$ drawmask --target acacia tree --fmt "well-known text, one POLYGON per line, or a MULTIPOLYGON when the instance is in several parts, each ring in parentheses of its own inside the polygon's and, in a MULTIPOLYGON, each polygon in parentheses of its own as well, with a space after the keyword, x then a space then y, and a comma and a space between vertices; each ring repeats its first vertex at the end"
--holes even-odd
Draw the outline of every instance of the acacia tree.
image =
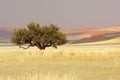
POLYGON ((46 49, 44 48, 49 47, 51 46, 55 48, 57 48, 57 45, 61 45, 65 43, 66 41, 66 35, 59 31, 59 28, 55 25, 51 24, 48 26, 44 25, 46 26, 41 26, 38 24, 31 22, 33 23, 28 24, 27 27, 28 28, 19 29, 15 29, 12 35, 11 41, 20 47, 20 48, 27 49, 32 46, 32 47, 35 46, 39 48, 40 49, 46 49), (24 45, 27 44, 27 47, 23 46, 25 47, 21 46, 24 45))

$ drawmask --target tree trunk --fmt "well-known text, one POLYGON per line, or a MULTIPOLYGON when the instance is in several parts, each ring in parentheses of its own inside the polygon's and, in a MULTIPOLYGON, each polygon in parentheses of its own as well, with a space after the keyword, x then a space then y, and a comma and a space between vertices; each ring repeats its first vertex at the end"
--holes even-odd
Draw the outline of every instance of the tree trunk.
POLYGON ((45 46, 40 44, 36 44, 37 47, 41 50, 45 50, 46 47, 45 46))

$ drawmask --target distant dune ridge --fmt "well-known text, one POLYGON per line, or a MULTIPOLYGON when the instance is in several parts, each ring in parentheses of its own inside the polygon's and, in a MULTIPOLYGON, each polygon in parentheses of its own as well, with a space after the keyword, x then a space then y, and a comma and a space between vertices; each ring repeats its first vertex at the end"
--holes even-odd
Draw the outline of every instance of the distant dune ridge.
POLYGON ((62 30, 63 33, 68 34, 78 34, 83 33, 94 30, 95 28, 90 27, 86 27, 84 28, 73 29, 67 30, 62 30))
MULTIPOLYGON (((83 43, 91 43, 91 42, 95 44, 96 42, 96 44, 109 43, 107 44, 112 43, 120 43, 120 26, 113 26, 111 27, 99 28, 95 28, 89 27, 76 29, 64 30, 60 30, 64 33, 68 35, 67 36, 68 43, 76 44, 83 43)), ((12 34, 13 30, 13 28, 5 27, 0 27, 0 42, 10 42, 10 38, 12 34)))
POLYGON ((68 35, 68 39, 71 39, 73 40, 72 41, 70 40, 72 42, 68 42, 73 44, 80 43, 86 43, 95 42, 106 41, 112 39, 114 39, 120 36, 120 26, 111 26, 113 27, 99 28, 95 29, 91 29, 86 31, 81 32, 80 30, 79 34, 80 33, 79 35, 77 30, 76 34, 77 33, 77 36, 76 35, 72 35, 76 33, 74 32, 73 34, 70 33, 72 36, 76 36, 77 38, 73 39, 71 38, 73 37, 69 37, 68 35))
POLYGON ((0 27, 0 42, 9 42, 10 40, 11 35, 13 30, 12 28, 4 27, 0 27))

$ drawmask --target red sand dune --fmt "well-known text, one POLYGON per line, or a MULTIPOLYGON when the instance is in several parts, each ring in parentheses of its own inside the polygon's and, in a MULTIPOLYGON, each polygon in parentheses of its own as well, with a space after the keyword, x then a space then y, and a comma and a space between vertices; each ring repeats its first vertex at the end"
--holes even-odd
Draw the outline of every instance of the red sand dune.
POLYGON ((120 32, 120 26, 115 26, 113 27, 109 27, 105 28, 95 29, 84 33, 87 34, 96 36, 99 35, 110 34, 120 32))
POLYGON ((117 26, 113 27, 109 27, 97 29, 90 30, 85 32, 80 35, 81 36, 83 37, 78 39, 80 40, 76 40, 71 43, 81 43, 88 42, 101 41, 111 39, 117 36, 120 36, 120 35, 115 35, 116 33, 120 33, 120 26, 117 26), (106 34, 110 35, 108 34, 114 34, 114 36, 105 36, 106 34), (89 37, 88 38, 88 36, 89 36, 89 37))

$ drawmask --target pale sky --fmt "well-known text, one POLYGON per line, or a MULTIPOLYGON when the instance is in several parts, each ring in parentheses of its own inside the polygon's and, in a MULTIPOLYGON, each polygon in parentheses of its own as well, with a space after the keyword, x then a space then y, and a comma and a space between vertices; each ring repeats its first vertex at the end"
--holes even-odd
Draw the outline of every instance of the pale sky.
POLYGON ((120 25, 120 0, 0 0, 0 27, 23 27, 27 25, 28 23, 33 21, 38 23, 42 25, 47 25, 51 23, 55 24, 59 27, 63 29, 66 28, 74 28, 93 27, 107 27, 111 26, 120 25))

